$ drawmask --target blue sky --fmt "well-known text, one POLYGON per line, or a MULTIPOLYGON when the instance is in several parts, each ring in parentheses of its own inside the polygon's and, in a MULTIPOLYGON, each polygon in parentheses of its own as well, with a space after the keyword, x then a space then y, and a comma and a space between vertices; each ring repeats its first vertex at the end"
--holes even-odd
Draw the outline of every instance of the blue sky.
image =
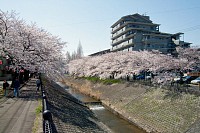
POLYGON ((132 14, 136 13, 149 15, 151 20, 155 23, 161 24, 160 29, 161 33, 162 32, 172 33, 181 32, 185 33, 183 39, 187 42, 193 42, 192 46, 200 46, 200 1, 198 0, 14 0, 0 0, 0 9, 3 11, 9 11, 14 10, 19 13, 19 17, 24 19, 27 23, 36 22, 37 26, 45 29, 51 33, 60 37, 63 41, 67 42, 67 49, 70 53, 77 49, 80 40, 83 49, 84 55, 86 55, 102 50, 110 48, 110 39, 111 35, 110 33, 111 29, 110 26, 123 16, 132 14))

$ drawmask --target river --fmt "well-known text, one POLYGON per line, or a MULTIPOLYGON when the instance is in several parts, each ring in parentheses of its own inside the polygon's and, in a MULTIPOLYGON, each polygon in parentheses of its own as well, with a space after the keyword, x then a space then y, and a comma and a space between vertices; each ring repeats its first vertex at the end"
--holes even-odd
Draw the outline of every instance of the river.
POLYGON ((71 94, 73 96, 84 103, 85 104, 89 107, 91 111, 93 111, 97 118, 115 133, 145 133, 145 131, 130 123, 116 115, 104 107, 101 103, 101 102, 84 94, 81 93, 77 90, 72 88, 65 85, 60 82, 57 82, 57 84, 58 84, 71 94))

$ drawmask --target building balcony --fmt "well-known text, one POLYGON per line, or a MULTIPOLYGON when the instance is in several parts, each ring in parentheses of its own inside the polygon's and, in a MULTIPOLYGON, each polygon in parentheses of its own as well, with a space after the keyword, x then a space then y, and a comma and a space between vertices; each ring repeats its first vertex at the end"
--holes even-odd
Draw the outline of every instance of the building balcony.
POLYGON ((135 40, 133 39, 129 39, 125 41, 120 43, 119 44, 112 47, 113 50, 116 50, 126 48, 132 46, 133 46, 135 40))
POLYGON ((111 34, 113 34, 123 28, 128 24, 125 23, 119 26, 114 27, 111 31, 111 34))
POLYGON ((118 41, 115 40, 112 42, 111 43, 112 46, 117 45, 126 41, 131 40, 131 37, 133 39, 135 35, 136 34, 131 34, 122 39, 116 40, 118 41))
POLYGON ((113 52, 117 51, 121 51, 121 50, 129 48, 135 45, 134 44, 133 42, 131 43, 126 43, 124 44, 119 47, 115 47, 111 48, 112 53, 113 52))
POLYGON ((120 25, 119 25, 115 27, 111 30, 111 34, 112 34, 119 30, 123 27, 127 26, 129 24, 134 24, 140 26, 146 25, 151 26, 156 26, 156 29, 151 31, 159 31, 159 25, 161 24, 148 23, 136 22, 126 21, 124 24, 120 25))
MULTIPOLYGON (((113 35, 111 39, 113 40, 123 35, 124 34, 125 34, 132 30, 139 31, 143 30, 146 31, 142 28, 138 28, 128 27, 129 28, 125 28, 122 33, 121 31, 119 34, 115 35, 113 35)), ((132 34, 134 34, 133 32, 132 34)))
POLYGON ((142 42, 145 43, 152 43, 159 44, 160 42, 160 44, 164 43, 168 43, 168 40, 164 40, 156 39, 142 39, 142 42))
POLYGON ((125 27, 123 28, 117 32, 111 35, 113 36, 110 38, 116 38, 124 34, 121 33, 125 33, 126 28, 125 27))

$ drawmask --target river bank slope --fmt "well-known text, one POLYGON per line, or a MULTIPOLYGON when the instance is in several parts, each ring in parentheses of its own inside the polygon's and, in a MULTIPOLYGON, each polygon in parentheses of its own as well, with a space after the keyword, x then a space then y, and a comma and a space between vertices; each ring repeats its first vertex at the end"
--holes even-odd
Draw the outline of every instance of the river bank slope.
POLYGON ((200 113, 200 98, 196 96, 190 94, 180 93, 174 93, 164 89, 151 87, 142 85, 136 82, 128 83, 122 83, 107 85, 100 83, 94 83, 90 81, 79 78, 67 77, 64 81, 66 85, 70 86, 77 89, 81 92, 102 101, 102 103, 114 112, 120 115, 129 121, 133 123, 139 127, 142 128, 148 132, 178 133, 186 132, 189 133, 195 132, 199 129, 193 125, 198 125, 200 113))

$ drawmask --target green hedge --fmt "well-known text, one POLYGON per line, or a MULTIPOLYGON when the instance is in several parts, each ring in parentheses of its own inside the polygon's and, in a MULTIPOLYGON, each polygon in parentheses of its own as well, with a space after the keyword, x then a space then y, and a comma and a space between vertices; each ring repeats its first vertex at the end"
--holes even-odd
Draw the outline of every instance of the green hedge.
POLYGON ((121 80, 117 79, 101 79, 97 77, 81 77, 84 79, 91 81, 95 83, 101 83, 109 85, 112 84, 117 83, 121 83, 121 80))

